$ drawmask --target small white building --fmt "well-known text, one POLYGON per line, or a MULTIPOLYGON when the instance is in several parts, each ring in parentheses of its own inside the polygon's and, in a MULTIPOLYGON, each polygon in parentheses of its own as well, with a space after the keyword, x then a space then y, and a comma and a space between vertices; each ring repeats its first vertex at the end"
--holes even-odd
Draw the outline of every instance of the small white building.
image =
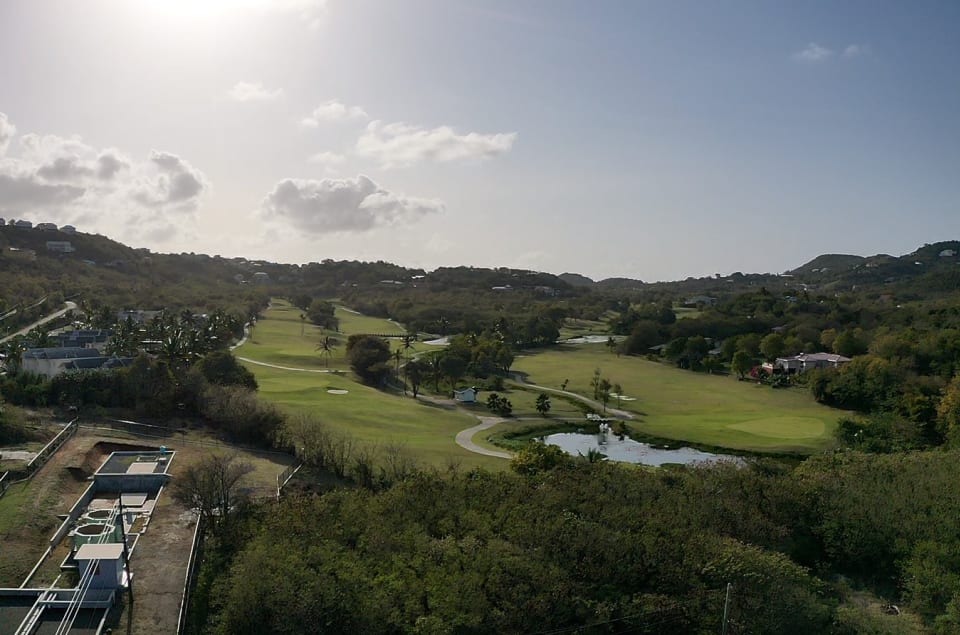
POLYGON ((87 572, 92 568, 92 575, 89 582, 89 589, 117 589, 123 586, 123 571, 124 567, 123 554, 123 545, 119 543, 98 544, 90 543, 80 546, 74 557, 78 565, 81 579, 87 576, 87 572))
POLYGON ((455 401, 463 403, 475 403, 479 392, 475 387, 472 387, 461 390, 454 390, 454 397, 455 401))
POLYGON ((951 249, 945 249, 940 252, 939 253, 939 257, 943 258, 946 257, 952 257, 956 255, 956 254, 955 250, 951 249))
POLYGON ((255 272, 252 276, 251 280, 255 284, 270 284, 270 279, 269 275, 265 272, 255 272))

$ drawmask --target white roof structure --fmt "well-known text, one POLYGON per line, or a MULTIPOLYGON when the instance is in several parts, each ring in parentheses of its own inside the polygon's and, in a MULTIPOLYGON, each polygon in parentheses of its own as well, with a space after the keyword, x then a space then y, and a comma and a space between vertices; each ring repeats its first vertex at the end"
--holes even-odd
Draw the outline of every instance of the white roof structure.
POLYGON ((118 560, 122 558, 123 554, 123 545, 119 543, 113 543, 99 544, 89 543, 81 546, 77 551, 75 555, 75 559, 84 561, 95 560, 118 560))

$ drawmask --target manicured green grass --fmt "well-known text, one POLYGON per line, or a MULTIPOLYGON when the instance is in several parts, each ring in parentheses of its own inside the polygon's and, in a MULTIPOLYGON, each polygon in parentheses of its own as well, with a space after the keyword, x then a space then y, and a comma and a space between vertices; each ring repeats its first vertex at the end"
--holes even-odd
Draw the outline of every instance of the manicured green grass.
POLYGON ((309 413, 331 428, 347 432, 359 440, 386 445, 400 443, 425 463, 442 466, 449 459, 459 460, 465 467, 490 466, 505 462, 471 453, 457 446, 454 441, 457 432, 476 424, 476 420, 465 414, 412 399, 386 393, 356 382, 349 375, 301 373, 248 364, 248 368, 255 374, 263 397, 278 404, 287 411, 309 413), (331 394, 327 390, 347 390, 347 394, 331 394))
MULTIPOLYGON (((345 354, 346 340, 352 334, 368 333, 389 335, 406 333, 402 326, 389 320, 359 315, 341 306, 337 306, 336 315, 339 320, 339 332, 323 329, 299 318, 303 311, 284 300, 274 299, 271 307, 252 330, 247 343, 234 351, 236 355, 259 361, 292 368, 348 370, 345 354), (329 358, 317 347, 326 335, 338 341, 329 358)), ((404 350, 403 357, 411 357, 422 352, 440 350, 441 347, 425 345, 421 342, 412 342, 412 346, 404 350)), ((389 339, 392 349, 403 348, 403 342, 399 339, 389 339)))
MULTIPOLYGON (((602 345, 567 345, 518 357, 511 370, 526 373, 529 381, 557 389, 565 379, 569 379, 567 390, 591 397, 590 381, 595 368, 600 368, 604 377, 622 386, 624 394, 636 401, 621 401, 619 408, 638 414, 632 425, 638 432, 658 437, 725 448, 763 452, 788 452, 807 453, 830 447, 837 419, 846 413, 817 404, 805 389, 775 389, 750 382, 740 382, 729 376, 718 376, 681 370, 639 358, 614 356, 602 345)), ((618 408, 616 399, 611 399, 609 406, 618 408)))
POLYGON ((676 306, 672 308, 677 318, 677 319, 681 319, 699 317, 702 313, 699 309, 692 307, 684 307, 676 306))
POLYGON ((586 335, 605 335, 609 333, 609 325, 606 321, 566 318, 560 330, 560 339, 566 339, 586 335))
MULTIPOLYGON (((308 324, 301 325, 300 310, 281 300, 273 300, 272 307, 256 325, 247 343, 234 351, 240 357, 290 368, 326 370, 326 360, 314 349, 322 336, 329 334, 342 340, 329 361, 329 369, 339 372, 302 372, 280 369, 244 362, 255 375, 260 387, 260 394, 289 411, 310 413, 332 428, 347 432, 361 441, 384 444, 401 443, 425 463, 442 466, 450 460, 459 461, 465 467, 505 467, 505 461, 472 453, 459 447, 454 440, 457 432, 477 423, 475 419, 463 413, 372 388, 355 381, 346 363, 344 350, 346 336, 352 333, 403 333, 403 328, 385 320, 358 315, 338 308, 337 316, 341 318, 339 335, 308 324), (349 391, 344 395, 328 393, 331 389, 349 391)), ((400 340, 392 340, 394 348, 402 347, 400 340)), ((421 349, 438 350, 420 343, 421 349)), ((408 356, 415 354, 416 347, 404 354, 408 356)))

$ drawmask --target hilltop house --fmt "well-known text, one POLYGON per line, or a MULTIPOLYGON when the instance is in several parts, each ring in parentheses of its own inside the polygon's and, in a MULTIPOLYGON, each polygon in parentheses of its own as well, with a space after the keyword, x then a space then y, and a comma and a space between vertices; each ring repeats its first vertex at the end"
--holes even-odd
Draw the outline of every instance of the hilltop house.
POLYGON ((46 241, 46 247, 47 251, 59 252, 60 253, 73 253, 75 250, 70 241, 46 241))
POLYGON ((789 374, 799 374, 811 369, 834 368, 851 361, 850 358, 836 354, 822 352, 818 353, 804 353, 794 356, 777 358, 773 364, 764 364, 765 370, 789 374))
POLYGON ((42 222, 37 224, 35 228, 42 231, 57 231, 57 225, 53 223, 46 222, 42 222))

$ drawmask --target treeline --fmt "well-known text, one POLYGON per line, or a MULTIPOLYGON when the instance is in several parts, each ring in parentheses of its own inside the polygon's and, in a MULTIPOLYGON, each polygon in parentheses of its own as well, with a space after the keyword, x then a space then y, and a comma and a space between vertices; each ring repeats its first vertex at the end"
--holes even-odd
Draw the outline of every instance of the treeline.
POLYGON ((742 469, 731 464, 650 471, 571 458, 536 445, 516 459, 524 474, 448 471, 406 471, 389 487, 355 487, 258 506, 203 567, 205 600, 193 617, 196 632, 532 633, 536 632, 637 633, 720 633, 727 583, 732 584, 728 633, 875 633, 882 616, 848 601, 856 584, 918 613, 937 634, 960 630, 960 490, 956 486, 957 452, 930 452, 885 456, 845 453, 812 458, 794 470, 764 460, 742 469))
POLYGON ((273 405, 258 398, 256 392, 257 384, 251 372, 237 362, 229 351, 218 350, 208 353, 191 365, 145 354, 136 355, 131 366, 108 371, 84 370, 60 374, 51 379, 27 373, 21 373, 0 377, 0 393, 9 402, 17 405, 58 407, 81 415, 105 413, 109 409, 124 409, 143 417, 168 421, 172 418, 181 420, 202 417, 214 428, 222 431, 236 442, 273 448, 280 437, 284 422, 283 414, 273 405))

